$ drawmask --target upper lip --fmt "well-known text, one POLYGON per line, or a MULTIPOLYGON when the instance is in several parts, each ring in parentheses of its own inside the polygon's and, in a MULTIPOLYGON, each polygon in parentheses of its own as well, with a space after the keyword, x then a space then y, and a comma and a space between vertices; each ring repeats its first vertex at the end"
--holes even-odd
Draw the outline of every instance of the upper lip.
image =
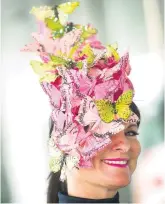
POLYGON ((112 159, 108 158, 106 159, 102 159, 105 161, 128 161, 130 159, 126 158, 110 158, 112 159))

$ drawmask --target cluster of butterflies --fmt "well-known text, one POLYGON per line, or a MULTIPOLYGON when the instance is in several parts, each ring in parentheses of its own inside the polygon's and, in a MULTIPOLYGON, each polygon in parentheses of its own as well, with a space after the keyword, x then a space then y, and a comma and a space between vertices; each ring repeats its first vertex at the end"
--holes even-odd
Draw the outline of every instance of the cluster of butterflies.
MULTIPOLYGON (((83 68, 83 56, 86 56, 87 67, 90 67, 93 63, 96 57, 95 53, 91 47, 88 43, 83 46, 79 54, 80 60, 76 60, 74 55, 79 48, 87 39, 93 37, 97 32, 97 30, 89 25, 86 26, 78 25, 71 23, 67 23, 68 19, 68 15, 72 13, 79 6, 79 2, 66 2, 68 3, 61 4, 52 8, 50 7, 35 9, 34 7, 31 12, 37 17, 39 16, 44 22, 46 26, 51 32, 54 41, 51 41, 44 36, 44 37, 37 35, 35 35, 35 39, 38 46, 42 46, 44 48, 42 52, 48 55, 48 61, 44 62, 33 60, 31 61, 31 65, 35 73, 37 73, 40 77, 40 82, 53 82, 59 77, 58 73, 56 69, 59 65, 69 68, 75 67, 81 69, 83 68), (52 46, 51 51, 52 49, 55 53, 50 53, 46 50, 50 50, 50 46, 52 46), (43 16, 41 15, 43 12, 43 16)), ((129 107, 132 101, 133 95, 133 90, 128 90, 119 97, 118 101, 114 104, 108 101, 104 100, 99 100, 95 101, 98 111, 100 116, 104 122, 109 123, 114 119, 114 114, 116 118, 120 118, 127 119, 131 114, 129 107)), ((106 57, 112 56, 117 63, 120 59, 117 49, 117 44, 112 45, 108 45, 106 48, 106 57)), ((26 51, 35 51, 33 44, 26 46, 26 51)), ((36 45, 36 51, 38 50, 36 45)))
MULTIPOLYGON (((88 43, 84 45, 79 55, 79 59, 75 59, 75 54, 79 48, 85 41, 93 36, 97 33, 96 29, 89 25, 84 26, 67 22, 69 13, 70 14, 79 6, 79 2, 69 2, 53 7, 55 8, 47 7, 33 8, 31 11, 38 19, 44 23, 51 33, 53 39, 51 40, 47 35, 43 34, 32 34, 35 41, 34 43, 27 45, 21 50, 24 51, 37 52, 40 56, 43 62, 35 60, 32 60, 30 63, 35 73, 40 76, 40 82, 46 81, 47 82, 54 82, 59 75, 58 74, 56 68, 57 66, 61 65, 67 68, 71 68, 75 67, 81 69, 85 66, 82 59, 85 57, 87 62, 87 66, 90 67, 93 63, 96 58, 96 55, 91 47, 88 43), (78 34, 78 30, 82 32, 78 34)), ((106 56, 113 56, 116 61, 119 61, 120 57, 117 51, 117 44, 112 45, 108 45, 106 48, 106 56)))

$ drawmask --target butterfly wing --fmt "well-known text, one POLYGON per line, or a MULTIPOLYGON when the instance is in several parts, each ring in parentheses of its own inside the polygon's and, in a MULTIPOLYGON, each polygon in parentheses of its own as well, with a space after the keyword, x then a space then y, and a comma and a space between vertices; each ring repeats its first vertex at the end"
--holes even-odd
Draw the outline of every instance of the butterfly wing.
POLYGON ((116 103, 116 110, 119 117, 125 120, 129 118, 130 117, 132 112, 130 108, 130 104, 132 103, 133 95, 133 91, 131 90, 127 90, 129 91, 124 92, 118 99, 116 103))
POLYGON ((118 85, 118 81, 116 80, 108 80, 110 81, 106 81, 102 83, 96 85, 94 90, 95 94, 96 101, 97 100, 101 100, 99 99, 105 98, 105 97, 113 94, 118 85))
POLYGON ((96 137, 91 133, 87 138, 83 140, 81 145, 79 146, 79 150, 83 158, 81 159, 83 159, 83 163, 79 163, 82 165, 80 166, 87 166, 85 165, 89 163, 86 163, 87 161, 98 153, 98 151, 100 151, 111 142, 110 137, 105 137, 103 138, 99 137, 101 138, 96 137))
POLYGON ((58 11, 59 22, 63 25, 65 25, 67 22, 68 18, 68 14, 74 13, 72 12, 79 6, 79 2, 69 2, 61 4, 57 7, 58 11))
POLYGON ((76 25, 77 28, 80 28, 83 30, 81 38, 82 36, 83 39, 87 39, 93 36, 97 33, 97 29, 94 28, 89 25, 88 26, 84 26, 82 29, 80 26, 81 25, 76 25))
POLYGON ((76 48, 72 50, 71 49, 79 40, 81 35, 81 31, 80 29, 76 29, 71 31, 66 34, 65 35, 65 36, 60 39, 61 51, 62 53, 66 53, 67 55, 71 55, 71 57, 76 50, 76 48))
POLYGON ((61 31, 59 30, 64 28, 63 24, 62 26, 61 24, 58 20, 56 21, 53 19, 48 18, 46 19, 45 20, 46 26, 50 29, 54 31, 61 31))
MULTIPOLYGON (((46 82, 42 82, 41 85, 41 86, 48 97, 49 97, 51 105, 52 105, 54 110, 52 113, 52 117, 54 117, 54 111, 55 111, 57 111, 55 110, 60 108, 61 100, 61 94, 59 90, 53 85, 50 83, 46 82)), ((58 116, 57 117, 58 119, 58 116)))
POLYGON ((84 46, 80 55, 81 56, 82 56, 86 55, 87 57, 87 63, 89 66, 93 64, 95 57, 94 53, 92 49, 89 44, 88 44, 84 46))
POLYGON ((34 7, 31 9, 30 14, 32 14, 39 20, 43 21, 47 18, 53 18, 54 16, 54 12, 51 7, 47 6, 43 7, 42 6, 38 8, 34 7))
POLYGON ((59 10, 58 11, 58 16, 60 24, 65 26, 67 24, 68 18, 68 14, 65 14, 63 11, 59 10))
POLYGON ((51 71, 54 71, 55 69, 52 65, 51 63, 44 63, 34 60, 32 60, 30 64, 31 64, 33 71, 40 76, 40 82, 44 81, 49 82, 54 81, 57 77, 57 75, 51 73, 51 71))
POLYGON ((21 49, 21 51, 26 52, 35 52, 42 51, 40 47, 39 43, 35 42, 27 45, 25 45, 25 47, 21 49))
POLYGON ((117 43, 116 43, 112 45, 108 45, 107 48, 107 55, 109 56, 113 56, 115 60, 115 61, 119 61, 120 57, 117 51, 118 47, 117 43))
POLYGON ((54 65, 57 66, 63 65, 66 66, 67 65, 67 61, 61 57, 57 56, 51 55, 51 57, 50 57, 53 62, 54 65))
POLYGON ((95 136, 101 138, 106 138, 108 136, 112 136, 110 135, 115 134, 119 132, 125 128, 123 124, 122 125, 122 121, 118 120, 120 121, 113 121, 109 123, 106 123, 102 121, 100 123, 95 130, 94 133, 95 136))
POLYGON ((70 125, 67 126, 69 127, 64 127, 65 129, 64 134, 60 137, 59 137, 58 141, 58 145, 62 151, 64 151, 68 153, 73 149, 71 148, 75 148, 74 147, 78 133, 79 130, 78 129, 77 124, 73 123, 70 125))
POLYGON ((80 3, 78 2, 69 2, 61 4, 58 6, 58 10, 59 10, 66 14, 70 14, 73 13, 74 10, 78 7, 80 3))
POLYGON ((82 125, 85 126, 89 125, 93 123, 97 123, 100 120, 100 116, 99 118, 98 113, 95 105, 93 101, 90 97, 86 96, 88 97, 85 97, 82 101, 80 106, 78 115, 75 119, 82 125))
POLYGON ((111 103, 107 100, 106 100, 100 99, 102 100, 96 100, 95 103, 99 114, 101 119, 106 123, 110 123, 114 118, 114 109, 111 103))

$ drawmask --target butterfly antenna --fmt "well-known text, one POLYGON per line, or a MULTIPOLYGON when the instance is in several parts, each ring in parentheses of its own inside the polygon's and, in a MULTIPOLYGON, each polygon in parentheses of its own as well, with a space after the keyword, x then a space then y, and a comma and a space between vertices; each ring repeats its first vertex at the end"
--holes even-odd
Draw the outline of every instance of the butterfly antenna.
POLYGON ((55 17, 59 19, 58 6, 59 5, 56 5, 51 8, 54 10, 55 17))

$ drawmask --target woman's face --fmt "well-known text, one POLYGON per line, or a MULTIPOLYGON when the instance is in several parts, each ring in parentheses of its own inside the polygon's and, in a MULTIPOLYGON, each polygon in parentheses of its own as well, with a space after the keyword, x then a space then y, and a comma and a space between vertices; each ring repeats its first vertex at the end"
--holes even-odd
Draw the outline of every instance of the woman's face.
POLYGON ((74 171, 72 176, 75 176, 82 181, 88 182, 88 183, 96 185, 105 187, 109 189, 117 189, 126 186, 130 183, 131 179, 131 176, 136 168, 138 156, 139 156, 141 149, 140 144, 137 138, 138 128, 136 124, 127 124, 124 130, 112 136, 111 137, 111 144, 110 144, 104 149, 97 154, 93 159, 93 168, 89 169, 82 168, 74 171), (119 164, 111 164, 107 161, 113 160, 111 159, 122 160, 127 160, 127 164, 124 166, 115 166, 119 164))

